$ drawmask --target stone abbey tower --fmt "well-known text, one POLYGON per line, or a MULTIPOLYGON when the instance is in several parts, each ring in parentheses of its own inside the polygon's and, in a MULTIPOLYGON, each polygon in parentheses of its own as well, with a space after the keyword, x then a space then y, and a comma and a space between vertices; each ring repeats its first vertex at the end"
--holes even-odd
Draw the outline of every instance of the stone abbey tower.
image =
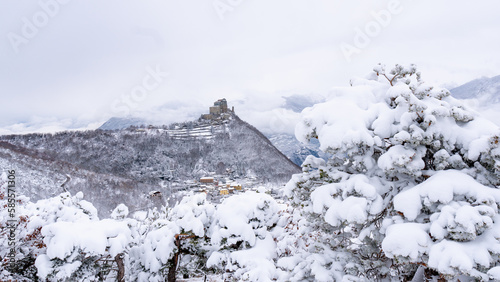
POLYGON ((216 101, 215 101, 213 106, 209 107, 209 114, 203 114, 202 117, 204 119, 211 120, 220 119, 218 118, 225 119, 231 115, 234 111, 234 107, 231 108, 233 109, 228 109, 227 100, 223 98, 216 101))

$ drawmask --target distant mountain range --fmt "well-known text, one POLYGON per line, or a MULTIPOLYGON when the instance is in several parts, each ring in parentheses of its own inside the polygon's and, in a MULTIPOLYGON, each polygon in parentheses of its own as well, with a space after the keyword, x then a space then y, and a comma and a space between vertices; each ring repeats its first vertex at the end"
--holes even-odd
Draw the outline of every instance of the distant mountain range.
POLYGON ((284 154, 293 162, 298 165, 301 165, 307 156, 311 155, 322 158, 326 160, 328 156, 323 152, 319 148, 320 144, 316 139, 312 139, 309 144, 304 144, 298 141, 294 135, 286 134, 274 134, 267 136, 272 143, 277 148, 284 154))
POLYGON ((466 104, 478 112, 483 116, 500 126, 500 76, 496 76, 489 78, 480 78, 469 82, 465 84, 450 90, 451 94, 456 98, 463 99, 466 104))
POLYGON ((132 118, 130 117, 126 118, 112 117, 98 128, 98 129, 105 130, 118 130, 125 129, 132 126, 137 126, 146 125, 148 124, 146 120, 138 118, 132 118))
POLYGON ((455 98, 464 99, 477 99, 482 102, 489 103, 500 103, 500 75, 493 77, 489 78, 485 77, 473 80, 458 87, 451 89, 450 91, 455 98))

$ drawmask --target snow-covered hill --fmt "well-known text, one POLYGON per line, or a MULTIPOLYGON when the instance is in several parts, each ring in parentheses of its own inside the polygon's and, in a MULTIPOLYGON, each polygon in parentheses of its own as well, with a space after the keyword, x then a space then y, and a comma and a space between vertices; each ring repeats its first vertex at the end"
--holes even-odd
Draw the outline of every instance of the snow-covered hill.
POLYGON ((272 144, 263 134, 234 115, 231 119, 217 122, 203 120, 194 122, 180 123, 162 127, 132 127, 120 130, 101 130, 78 132, 62 132, 55 134, 36 134, 1 136, 0 164, 4 167, 15 166, 23 176, 27 189, 24 194, 36 200, 55 195, 64 191, 60 186, 66 179, 66 175, 72 177, 66 188, 73 192, 83 191, 98 207, 102 215, 107 215, 119 202, 124 202, 132 208, 149 205, 148 192, 158 190, 163 193, 159 178, 171 171, 179 189, 185 180, 195 180, 213 173, 229 173, 232 178, 256 177, 260 182, 284 183, 289 180, 292 174, 300 172, 300 168, 293 163, 277 149, 272 144))
POLYGON ((149 199, 148 192, 154 190, 165 192, 163 188, 147 183, 142 183, 130 178, 118 176, 100 171, 87 170, 65 161, 57 160, 46 154, 0 141, 0 167, 11 170, 15 170, 17 175, 17 193, 27 196, 33 201, 44 199, 58 195, 66 190, 74 194, 81 191, 98 207, 99 216, 108 216, 112 210, 120 203, 126 203, 133 210, 145 209, 149 207, 160 206, 160 202, 149 199))
POLYGON ((125 129, 131 126, 135 126, 148 125, 147 121, 143 119, 130 117, 128 118, 112 117, 98 128, 98 129, 107 130, 114 130, 125 129))
MULTIPOLYGON (((308 155, 312 155, 318 157, 325 158, 324 153, 319 150, 319 143, 312 140, 309 144, 304 144, 298 141, 293 134, 279 133, 266 135, 270 142, 296 165, 300 166, 308 155)), ((215 133, 223 133, 225 129, 222 127, 209 124, 193 125, 189 123, 180 123, 159 130, 168 133, 170 137, 178 139, 189 138, 198 138, 212 139, 215 133)), ((123 118, 113 117, 104 123, 99 129, 106 130, 116 130, 125 129, 131 127, 143 127, 148 124, 146 120, 135 118, 123 118)), ((306 107, 312 105, 312 102, 299 95, 295 102, 291 97, 286 98, 286 106, 298 111, 300 111, 306 107)))

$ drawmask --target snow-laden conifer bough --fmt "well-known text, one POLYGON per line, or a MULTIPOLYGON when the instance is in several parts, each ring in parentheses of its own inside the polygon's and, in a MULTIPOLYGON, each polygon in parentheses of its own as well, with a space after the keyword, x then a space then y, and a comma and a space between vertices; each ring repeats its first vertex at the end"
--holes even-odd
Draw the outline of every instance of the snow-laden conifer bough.
POLYGON ((311 138, 318 138, 322 150, 333 155, 327 162, 310 156, 303 164, 303 174, 294 176, 285 189, 292 205, 289 222, 290 232, 283 233, 278 249, 288 255, 278 260, 278 265, 292 272, 293 280, 311 278, 324 281, 405 280, 429 278, 464 281, 467 277, 481 280, 500 279, 499 255, 500 251, 500 218, 498 212, 500 201, 500 169, 499 128, 468 109, 445 89, 434 87, 423 82, 415 66, 404 67, 398 65, 387 73, 383 65, 378 65, 367 79, 353 79, 350 87, 332 89, 329 101, 303 110, 301 123, 296 127, 296 137, 305 142, 311 138), (286 247, 293 242, 294 248, 286 247))
MULTIPOLYGON (((388 72, 379 64, 370 76, 351 80, 351 87, 333 88, 327 101, 305 109, 295 137, 304 142, 317 137, 323 151, 331 156, 327 161, 309 156, 302 165, 303 173, 294 175, 284 189, 284 200, 276 200, 266 193, 248 192, 228 197, 220 204, 209 203, 204 194, 191 194, 171 209, 163 208, 129 214, 127 205, 119 205, 108 219, 99 219, 95 208, 78 193, 74 195, 67 193, 35 203, 20 195, 17 206, 19 217, 15 235, 19 242, 15 264, 9 265, 3 259, 0 279, 64 281, 113 281, 119 278, 117 257, 121 259, 125 281, 165 281, 169 272, 198 282, 206 276, 216 280, 257 281, 418 281, 437 279, 461 281, 476 280, 500 280, 500 217, 498 211, 500 203, 500 169, 499 128, 467 108, 444 89, 433 87, 423 82, 415 66, 403 67, 398 65, 388 72)), ((7 242, 5 223, 8 217, 5 208, 1 213, 0 257, 6 258, 7 242)), ((5 174, 1 181, 3 194, 6 186, 5 174)), ((2 195, 0 203, 6 205, 6 196, 2 195)))

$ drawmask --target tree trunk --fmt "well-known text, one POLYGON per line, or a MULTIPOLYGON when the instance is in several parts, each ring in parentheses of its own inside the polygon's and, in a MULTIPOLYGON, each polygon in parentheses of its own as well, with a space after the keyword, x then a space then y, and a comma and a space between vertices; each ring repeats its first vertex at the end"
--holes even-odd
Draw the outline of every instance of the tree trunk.
POLYGON ((125 280, 124 281, 125 270, 123 260, 123 253, 120 253, 115 256, 115 262, 117 263, 118 269, 117 278, 117 282, 124 282, 125 280))
POLYGON ((172 260, 172 265, 169 270, 168 274, 167 279, 168 282, 175 282, 176 280, 176 272, 180 250, 180 238, 178 233, 175 237, 175 244, 177 248, 178 251, 174 254, 174 256, 172 260))

